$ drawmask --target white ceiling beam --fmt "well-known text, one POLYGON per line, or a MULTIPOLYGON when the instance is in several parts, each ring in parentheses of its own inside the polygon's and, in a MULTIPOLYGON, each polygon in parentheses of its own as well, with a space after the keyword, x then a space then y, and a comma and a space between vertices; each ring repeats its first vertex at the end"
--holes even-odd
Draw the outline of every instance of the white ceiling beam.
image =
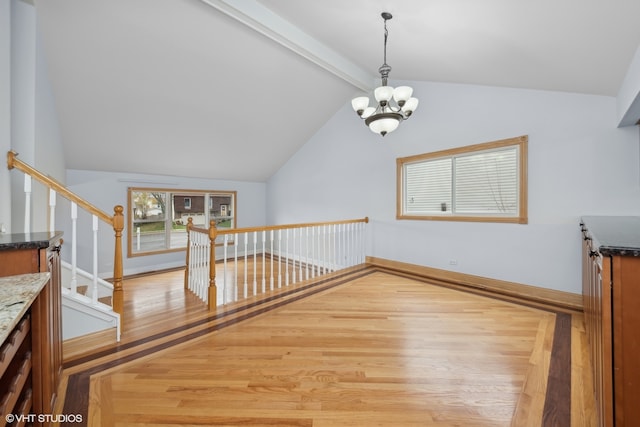
POLYGON ((273 12, 255 0, 200 0, 206 4, 211 6, 275 41, 301 56, 323 68, 363 91, 370 92, 375 85, 375 77, 343 56, 311 37, 300 29, 273 12))

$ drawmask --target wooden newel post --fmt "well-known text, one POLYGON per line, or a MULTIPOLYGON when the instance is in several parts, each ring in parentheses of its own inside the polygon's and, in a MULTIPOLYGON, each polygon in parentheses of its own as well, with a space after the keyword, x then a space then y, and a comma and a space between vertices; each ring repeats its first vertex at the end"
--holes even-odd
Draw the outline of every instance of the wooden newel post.
POLYGON ((217 231, 215 223, 215 220, 210 220, 209 230, 210 248, 210 262, 209 260, 210 268, 209 276, 208 299, 208 306, 209 310, 215 309, 217 305, 217 292, 215 278, 216 280, 216 270, 215 261, 216 257, 215 250, 215 242, 217 235, 217 231))
POLYGON ((184 289, 189 289, 189 276, 190 252, 191 230, 193 227, 193 219, 189 216, 187 226, 187 235, 186 258, 186 262, 184 280, 184 289))
POLYGON ((121 328, 124 330, 123 326, 124 324, 123 313, 124 309, 123 296, 123 266, 122 243, 122 232, 124 228, 124 217, 123 213, 124 209, 121 205, 114 206, 113 226, 115 233, 115 246, 114 263, 113 284, 114 288, 113 293, 113 299, 112 303, 114 311, 120 315, 121 328))

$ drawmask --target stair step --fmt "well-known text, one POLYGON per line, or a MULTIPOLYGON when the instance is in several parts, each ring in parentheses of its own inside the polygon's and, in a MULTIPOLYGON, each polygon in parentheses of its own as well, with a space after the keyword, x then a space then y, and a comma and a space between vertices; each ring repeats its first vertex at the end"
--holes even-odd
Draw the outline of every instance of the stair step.
POLYGON ((111 306, 112 306, 112 296, 106 296, 98 298, 98 301, 106 305, 111 306))
POLYGON ((77 293, 84 295, 86 295, 89 287, 88 285, 79 285, 81 286, 77 286, 76 289, 77 293))

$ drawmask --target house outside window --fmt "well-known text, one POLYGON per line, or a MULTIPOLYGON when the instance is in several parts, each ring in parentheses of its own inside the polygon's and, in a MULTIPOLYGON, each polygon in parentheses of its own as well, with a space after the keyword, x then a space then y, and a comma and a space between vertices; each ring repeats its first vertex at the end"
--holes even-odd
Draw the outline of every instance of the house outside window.
POLYGON ((183 250, 186 248, 187 238, 186 227, 190 218, 195 227, 208 228, 210 220, 216 221, 216 227, 227 229, 236 228, 235 208, 236 204, 236 191, 228 191, 171 190, 148 188, 128 188, 128 195, 128 256, 131 257, 183 250))

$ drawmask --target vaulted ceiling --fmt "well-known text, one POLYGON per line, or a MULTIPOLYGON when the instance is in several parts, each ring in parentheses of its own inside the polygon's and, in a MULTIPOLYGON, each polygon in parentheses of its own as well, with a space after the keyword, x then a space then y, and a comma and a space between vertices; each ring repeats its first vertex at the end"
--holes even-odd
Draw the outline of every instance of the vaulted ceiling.
POLYGON ((319 1, 283 0, 35 0, 38 22, 61 129, 67 168, 266 182, 304 143, 355 95, 378 85, 377 69, 382 63, 383 29, 382 10, 395 15, 389 23, 388 62, 393 68, 389 80, 429 81, 501 86, 616 96, 640 40, 640 0, 540 0, 533 2, 506 0, 327 0, 319 1))

